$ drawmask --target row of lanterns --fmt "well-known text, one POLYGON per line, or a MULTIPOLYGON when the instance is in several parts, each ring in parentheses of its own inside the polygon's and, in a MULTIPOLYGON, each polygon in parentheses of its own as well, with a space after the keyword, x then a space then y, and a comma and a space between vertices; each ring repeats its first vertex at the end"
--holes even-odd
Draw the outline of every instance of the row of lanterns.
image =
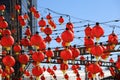
MULTIPOLYGON (((0 74, 2 74, 2 76, 8 78, 6 79, 10 80, 11 74, 14 73, 14 68, 13 68, 17 61, 19 61, 21 65, 20 70, 18 70, 22 73, 23 72, 27 75, 29 75, 29 71, 25 70, 25 66, 30 62, 30 59, 31 57, 34 62, 34 66, 32 69, 32 74, 37 77, 36 78, 37 80, 41 76, 42 79, 43 80, 45 80, 43 75, 42 77, 41 75, 43 74, 45 70, 40 65, 41 62, 45 60, 45 58, 46 56, 48 60, 46 61, 50 62, 52 57, 54 57, 54 53, 51 48, 48 48, 46 51, 46 43, 50 43, 52 39, 51 37, 53 29, 56 29, 57 26, 56 25, 52 18, 51 14, 50 13, 46 16, 47 22, 42 17, 39 21, 38 24, 41 29, 40 30, 45 33, 46 37, 45 40, 37 31, 36 33, 32 35, 29 27, 26 28, 25 33, 26 36, 23 38, 17 43, 16 44, 13 37, 12 36, 12 32, 8 29, 8 24, 5 20, 4 16, 0 16, 0 35, 2 36, 0 42, 0 44, 6 49, 2 51, 3 56, 2 62, 4 65, 4 72, 2 72, 2 67, 0 70, 0 74), (28 47, 32 47, 36 50, 35 51, 29 50, 29 55, 24 52, 21 52, 22 49, 24 49, 20 46, 21 44, 24 48, 28 47), (13 51, 12 55, 9 55, 12 53, 8 52, 10 51, 13 46, 13 51), (11 56, 13 55, 15 55, 18 57, 11 56), (47 23, 48 21, 48 25, 47 23)), ((80 53, 79 49, 78 49, 75 44, 73 47, 69 44, 74 40, 75 36, 74 29, 74 24, 73 26, 72 22, 68 22, 67 24, 66 22, 66 29, 62 32, 60 36, 57 36, 56 41, 56 42, 61 43, 64 48, 60 53, 60 57, 63 61, 60 65, 60 69, 63 73, 66 80, 69 80, 69 75, 65 72, 67 71, 69 67, 68 64, 68 60, 72 60, 74 65, 72 65, 72 69, 73 71, 76 75, 76 80, 81 80, 79 72, 78 73, 79 66, 74 64, 74 60, 79 57, 80 53)), ((111 52, 106 52, 109 50, 113 50, 114 49, 116 44, 118 44, 118 39, 117 35, 113 32, 108 36, 108 46, 105 46, 101 44, 100 45, 98 44, 100 37, 102 37, 104 35, 104 31, 102 27, 101 27, 99 23, 96 23, 96 24, 92 29, 89 24, 84 31, 85 33, 84 44, 86 48, 87 51, 98 59, 98 57, 100 57, 104 59, 108 57, 110 53, 111 52), (96 38, 96 44, 94 39, 94 38, 96 38)), ((102 78, 104 75, 104 74, 99 64, 97 63, 89 63, 85 65, 88 73, 88 77, 91 78, 93 78, 95 74, 99 73, 102 78)), ((27 13, 26 13, 23 15, 18 15, 18 20, 20 25, 23 27, 27 25, 26 21, 29 20, 29 17, 27 13)), ((39 19, 40 17, 40 13, 38 12, 34 6, 31 6, 30 11, 36 19, 39 19)), ((56 66, 54 66, 54 69, 52 69, 48 68, 47 71, 51 75, 55 78, 56 78, 56 74, 55 74, 54 70, 56 70, 56 66)), ((17 10, 18 14, 19 14, 21 8, 22 7, 18 4, 15 5, 15 10, 17 10)), ((60 18, 58 20, 61 25, 64 21, 63 17, 61 15, 60 18)), ((0 11, 4 11, 5 9, 5 5, 0 5, 0 11)), ((120 60, 118 59, 117 63, 116 61, 116 66, 119 70, 120 67, 120 63, 119 65, 120 60)), ((85 59, 82 55, 80 58, 81 60, 85 60, 85 59)), ((12 17, 12 20, 14 20, 14 17, 12 17)), ((110 69, 111 71, 114 69, 110 69)))

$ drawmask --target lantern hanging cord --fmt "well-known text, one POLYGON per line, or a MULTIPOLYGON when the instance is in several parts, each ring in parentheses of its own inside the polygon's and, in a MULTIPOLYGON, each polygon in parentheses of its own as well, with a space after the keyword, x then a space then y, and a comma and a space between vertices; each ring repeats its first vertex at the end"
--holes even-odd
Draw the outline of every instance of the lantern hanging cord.
POLYGON ((47 9, 49 11, 59 15, 66 16, 69 18, 69 23, 71 20, 71 19, 70 15, 66 14, 59 13, 48 8, 44 8, 47 9))

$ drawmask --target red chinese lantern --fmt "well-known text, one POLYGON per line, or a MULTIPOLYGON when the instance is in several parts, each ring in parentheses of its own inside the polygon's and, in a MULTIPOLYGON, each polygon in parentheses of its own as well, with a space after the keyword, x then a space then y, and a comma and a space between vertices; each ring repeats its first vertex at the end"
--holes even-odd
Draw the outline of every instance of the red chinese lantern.
POLYGON ((61 39, 58 35, 56 39, 55 38, 56 42, 60 43, 61 41, 61 39))
POLYGON ((2 21, 0 21, 0 28, 3 29, 7 28, 8 27, 8 23, 4 20, 2 21))
POLYGON ((10 48, 14 43, 14 38, 11 36, 3 36, 1 39, 1 45, 7 49, 8 50, 10 50, 10 48))
POLYGON ((29 56, 26 54, 19 54, 19 55, 18 59, 21 64, 27 64, 29 60, 29 56))
POLYGON ((1 67, 0 69, 0 74, 2 74, 3 73, 3 69, 1 67))
POLYGON ((42 41, 39 46, 39 50, 43 51, 44 49, 45 51, 46 45, 45 41, 42 41))
POLYGON ((34 66, 36 67, 32 68, 32 74, 37 77, 38 77, 43 73, 43 69, 39 66, 34 66))
POLYGON ((15 5, 15 10, 17 10, 19 12, 21 8, 22 7, 18 4, 15 5))
POLYGON ((69 22, 66 24, 66 28, 70 29, 70 30, 74 28, 74 27, 73 23, 69 22))
POLYGON ((114 32, 108 36, 108 43, 110 44, 114 44, 112 45, 118 44, 118 37, 114 32))
POLYGON ((95 46, 94 45, 94 40, 93 39, 89 37, 85 37, 84 40, 84 44, 86 47, 87 51, 90 51, 91 47, 95 46))
POLYGON ((26 24, 26 23, 24 19, 22 19, 20 20, 20 24, 23 28, 26 24))
POLYGON ((30 75, 30 71, 26 70, 24 72, 25 76, 29 77, 30 75))
POLYGON ((47 35, 45 39, 44 38, 45 42, 46 42, 50 43, 52 39, 53 38, 49 35, 47 35))
POLYGON ((46 26, 46 22, 42 17, 41 19, 38 23, 41 28, 42 32, 43 31, 45 26, 46 26))
POLYGON ((37 12, 36 11, 36 9, 34 5, 30 7, 30 11, 33 13, 37 12))
POLYGON ((80 57, 80 60, 84 61, 85 59, 85 58, 82 54, 80 57))
POLYGON ((23 16, 24 20, 28 20, 29 18, 29 17, 27 13, 26 12, 23 16))
POLYGON ((91 64, 87 67, 87 71, 93 73, 91 74, 95 74, 101 72, 102 70, 98 64, 93 63, 91 64))
POLYGON ((67 80, 68 80, 69 77, 67 73, 64 75, 64 78, 67 80))
POLYGON ((109 68, 109 69, 112 76, 115 76, 115 69, 112 67, 109 68))
POLYGON ((8 29, 6 29, 2 31, 2 35, 4 36, 8 35, 9 37, 11 35, 11 31, 8 29))
POLYGON ((96 36, 96 40, 99 40, 100 37, 104 35, 104 29, 100 26, 98 22, 96 24, 92 29, 92 33, 95 38, 96 36))
POLYGON ((5 19, 3 15, 0 15, 0 21, 6 20, 5 19))
POLYGON ((41 80, 46 80, 44 75, 42 75, 41 78, 41 80))
POLYGON ((117 61, 116 63, 116 67, 119 71, 120 69, 120 61, 117 61))
POLYGON ((0 9, 3 13, 4 11, 6 8, 6 7, 3 3, 1 6, 0 4, 0 9))
POLYGON ((11 67, 15 65, 15 61, 14 57, 13 57, 9 55, 8 55, 4 57, 3 57, 2 61, 5 66, 11 67))
POLYGON ((24 19, 23 15, 19 15, 18 17, 18 21, 24 20, 24 19))
POLYGON ((51 18, 52 20, 52 17, 50 13, 46 16, 46 19, 50 20, 51 18))
POLYGON ((10 68, 6 67, 4 71, 8 74, 6 75, 10 75, 14 72, 14 68, 12 67, 8 67, 10 68))
POLYGON ((61 15, 60 18, 59 17, 58 21, 61 25, 64 21, 63 17, 61 15))
POLYGON ((29 38, 31 35, 31 31, 29 27, 28 26, 25 32, 25 36, 26 34, 29 38))
POLYGON ((85 32, 85 36, 88 37, 92 38, 93 40, 94 37, 92 33, 92 29, 89 24, 88 25, 85 29, 84 32, 85 32))
POLYGON ((57 70, 57 66, 55 64, 53 67, 53 70, 57 71, 55 70, 57 70))
POLYGON ((81 80, 81 78, 79 77, 77 77, 76 80, 81 80))
POLYGON ((90 51, 90 53, 97 57, 101 56, 103 53, 103 49, 100 45, 94 44, 96 45, 92 47, 90 51))
POLYGON ((30 41, 27 37, 26 35, 21 41, 22 46, 26 47, 30 46, 30 41))
POLYGON ((72 58, 72 51, 69 49, 65 49, 60 52, 60 56, 64 61, 68 60, 72 58))
POLYGON ((50 58, 54 56, 54 52, 50 49, 52 48, 48 48, 47 52, 46 50, 45 53, 48 58, 48 62, 49 61, 52 59, 50 58))
POLYGON ((72 59, 73 59, 77 58, 80 54, 79 48, 78 50, 76 47, 76 45, 73 45, 75 46, 71 49, 72 53, 72 59))
POLYGON ((63 73, 64 75, 66 71, 69 67, 68 66, 68 64, 62 63, 61 63, 60 65, 60 69, 63 73))
POLYGON ((110 61, 112 64, 114 62, 113 58, 110 58, 109 62, 110 61))
POLYGON ((43 52, 39 51, 38 52, 34 52, 32 56, 32 59, 36 62, 42 62, 44 60, 45 56, 43 52))
POLYGON ((47 26, 44 30, 44 33, 47 35, 51 35, 52 34, 52 30, 49 26, 48 24, 47 26))
POLYGON ((52 28, 53 29, 57 28, 56 27, 56 25, 53 20, 49 20, 48 22, 49 24, 52 28))
POLYGON ((34 16, 36 19, 40 18, 40 14, 37 10, 35 13, 34 11, 34 16))
POLYGON ((37 46, 42 45, 40 44, 43 40, 42 36, 39 35, 37 31, 36 34, 33 35, 30 39, 32 45, 37 46))
POLYGON ((16 54, 20 52, 21 50, 21 46, 17 43, 18 44, 14 45, 13 49, 16 54))
POLYGON ((70 30, 69 31, 67 27, 66 29, 63 33, 62 31, 61 38, 62 40, 69 43, 73 41, 74 37, 74 35, 70 30), (68 38, 68 36, 69 36, 69 37, 68 38))

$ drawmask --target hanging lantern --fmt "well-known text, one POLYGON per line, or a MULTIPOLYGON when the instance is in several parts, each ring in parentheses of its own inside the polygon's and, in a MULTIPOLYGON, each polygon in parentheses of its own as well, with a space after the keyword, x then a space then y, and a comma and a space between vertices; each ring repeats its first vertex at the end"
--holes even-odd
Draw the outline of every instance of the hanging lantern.
POLYGON ((29 27, 28 26, 25 32, 25 35, 29 37, 29 39, 31 35, 31 31, 29 27))
POLYGON ((6 7, 3 3, 1 6, 0 4, 0 9, 3 13, 4 11, 6 8, 6 7))
POLYGON ((14 68, 12 67, 7 68, 9 67, 5 68, 4 72, 8 73, 6 74, 8 75, 10 75, 14 72, 14 68))
POLYGON ((76 47, 76 46, 75 44, 71 50, 72 52, 72 58, 73 60, 79 56, 80 54, 79 48, 78 50, 76 47))
POLYGON ((46 16, 47 21, 48 20, 52 19, 52 17, 50 13, 46 16))
POLYGON ((74 29, 73 31, 74 26, 73 23, 69 22, 66 24, 66 28, 67 28, 72 32, 74 33, 74 29))
POLYGON ((40 47, 38 46, 41 45, 41 42, 44 41, 42 37, 42 36, 39 35, 37 31, 35 35, 34 33, 33 37, 32 35, 30 39, 32 45, 36 47, 36 48, 40 47))
POLYGON ((16 9, 19 14, 21 7, 19 4, 18 4, 15 5, 15 11, 16 9))
POLYGON ((29 77, 30 75, 30 71, 26 70, 25 69, 24 74, 25 76, 29 77))
POLYGON ((47 52, 46 50, 45 53, 48 58, 49 63, 50 61, 52 56, 53 58, 54 54, 54 52, 50 49, 52 48, 48 48, 47 52))
POLYGON ((1 45, 7 49, 8 50, 10 50, 10 48, 14 43, 14 38, 11 36, 3 36, 1 39, 1 45))
POLYGON ((112 34, 111 33, 108 37, 108 43, 111 44, 114 48, 117 43, 118 45, 118 37, 113 31, 112 34))
POLYGON ((65 79, 68 80, 69 78, 68 74, 66 73, 64 76, 65 79))
POLYGON ((13 57, 9 55, 8 55, 4 57, 3 57, 2 61, 5 66, 11 67, 15 65, 15 61, 14 57, 13 57))
POLYGON ((40 21, 38 23, 41 28, 41 31, 43 31, 45 26, 46 26, 46 22, 43 18, 43 16, 40 21))
POLYGON ((119 71, 120 69, 120 61, 117 61, 116 63, 116 67, 119 71))
POLYGON ((56 27, 56 25, 53 20, 49 20, 48 22, 49 24, 52 28, 53 29, 57 28, 56 27))
POLYGON ((37 11, 34 5, 30 7, 30 10, 33 14, 37 11))
POLYGON ((32 73, 35 77, 36 75, 37 80, 38 80, 39 76, 43 73, 43 69, 39 66, 34 66, 36 67, 32 68, 32 73))
POLYGON ((100 37, 104 35, 104 29, 100 26, 98 22, 96 24, 92 29, 92 33, 94 37, 96 37, 97 42, 98 41, 100 37))
POLYGON ((51 42, 52 38, 50 35, 47 35, 45 39, 44 38, 45 42, 48 42, 48 44, 51 42))
POLYGON ((39 50, 42 51, 44 51, 46 47, 46 45, 45 41, 42 41, 39 46, 39 50))
POLYGON ((72 58, 72 51, 69 49, 65 49, 60 52, 60 56, 64 61, 68 60, 72 58))
POLYGON ((84 61, 85 59, 85 58, 82 54, 80 57, 80 60, 84 61))
POLYGON ((93 39, 89 37, 85 37, 84 40, 84 45, 86 46, 86 50, 90 52, 91 49, 94 45, 94 40, 93 39))
POLYGON ((81 80, 81 78, 79 77, 77 77, 76 80, 81 80))
POLYGON ((68 68, 68 64, 62 63, 60 65, 60 69, 63 73, 64 75, 66 71, 67 69, 68 71, 69 66, 68 68))
POLYGON ((22 19, 20 20, 20 24, 23 28, 26 24, 26 23, 24 19, 22 19))
POLYGON ((29 56, 26 54, 19 54, 19 55, 18 59, 21 64, 27 64, 29 60, 29 56))
POLYGON ((34 52, 32 55, 32 59, 36 62, 42 62, 44 60, 45 56, 43 52, 39 51, 38 52, 34 52))
POLYGON ((109 62, 114 63, 114 62, 113 58, 110 58, 109 62))
POLYGON ((91 64, 87 67, 87 71, 93 73, 91 74, 95 74, 101 72, 102 70, 98 64, 93 63, 91 64))
POLYGON ((95 57, 96 55, 96 58, 101 56, 103 53, 103 49, 99 44, 98 46, 96 42, 95 44, 96 45, 92 47, 90 51, 90 53, 94 55, 95 57))
POLYGON ((18 15, 18 21, 24 20, 24 19, 23 15, 18 15))
POLYGON ((64 21, 63 17, 61 15, 60 18, 59 17, 58 21, 61 25, 64 21))
POLYGON ((2 36, 6 36, 6 35, 10 36, 11 35, 11 31, 8 29, 4 29, 6 30, 2 30, 2 36))
POLYGON ((44 75, 42 75, 41 78, 41 80, 46 80, 44 75))
POLYGON ((72 42, 74 38, 74 34, 69 30, 68 29, 67 27, 66 29, 63 33, 62 31, 61 38, 62 40, 68 43, 72 42), (68 36, 69 36, 69 37, 68 38, 68 36))
POLYGON ((30 41, 27 37, 26 35, 20 42, 22 45, 22 46, 26 47, 30 46, 30 41))
POLYGON ((55 70, 57 70, 57 66, 55 64, 53 67, 53 70, 57 71, 55 70))
POLYGON ((34 16, 36 19, 40 18, 40 14, 37 10, 35 13, 34 11, 34 16))
POLYGON ((61 41, 61 39, 58 35, 56 39, 55 38, 56 42, 60 43, 61 41))
POLYGON ((14 45, 13 49, 16 54, 19 54, 21 50, 21 47, 17 42, 16 45, 14 45))
POLYGON ((92 33, 92 29, 88 23, 88 26, 84 29, 85 35, 86 37, 90 37, 90 38, 94 39, 94 37, 92 33))
POLYGON ((5 29, 9 26, 8 25, 7 21, 3 20, 4 21, 0 21, 0 27, 1 29, 5 29))
POLYGON ((26 12, 23 16, 24 20, 28 20, 29 18, 29 17, 27 13, 26 12))
POLYGON ((6 20, 5 19, 3 15, 0 15, 0 21, 6 20))
POLYGON ((52 34, 52 30, 49 26, 48 24, 47 26, 44 30, 44 33, 47 35, 51 35, 52 34))

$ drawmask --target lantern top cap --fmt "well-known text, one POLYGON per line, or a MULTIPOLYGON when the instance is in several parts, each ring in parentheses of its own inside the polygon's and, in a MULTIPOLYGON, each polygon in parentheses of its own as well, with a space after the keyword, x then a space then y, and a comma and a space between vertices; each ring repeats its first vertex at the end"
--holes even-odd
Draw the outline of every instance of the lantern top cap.
POLYGON ((96 25, 99 25, 99 22, 96 22, 96 25))

